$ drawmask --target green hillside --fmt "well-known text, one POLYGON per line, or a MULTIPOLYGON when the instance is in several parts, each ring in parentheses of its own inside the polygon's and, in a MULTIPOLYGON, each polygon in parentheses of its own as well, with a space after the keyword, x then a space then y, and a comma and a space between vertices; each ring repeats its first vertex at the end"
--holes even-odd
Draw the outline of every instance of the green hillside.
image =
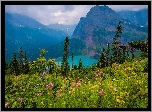
MULTIPOLYGON (((70 72, 69 76, 65 77, 61 75, 57 71, 51 74, 48 74, 44 76, 40 76, 38 73, 34 74, 22 74, 18 76, 9 75, 5 75, 5 98, 6 106, 10 106, 12 108, 148 108, 148 76, 147 69, 148 59, 147 58, 143 59, 134 59, 133 61, 129 62, 126 61, 124 64, 120 64, 118 65, 114 63, 111 67, 106 67, 101 69, 94 67, 93 69, 92 67, 81 70, 75 70, 70 72)), ((56 70, 60 68, 57 67, 56 70)))

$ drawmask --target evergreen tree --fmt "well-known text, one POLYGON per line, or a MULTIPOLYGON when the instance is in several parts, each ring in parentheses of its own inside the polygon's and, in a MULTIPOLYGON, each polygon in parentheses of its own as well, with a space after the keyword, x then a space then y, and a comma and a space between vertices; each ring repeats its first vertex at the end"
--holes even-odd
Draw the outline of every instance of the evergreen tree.
POLYGON ((63 75, 67 75, 69 71, 68 64, 68 57, 69 49, 68 51, 69 44, 69 40, 67 36, 64 42, 64 53, 62 61, 61 70, 61 71, 63 75))
POLYGON ((108 42, 108 48, 106 54, 107 57, 106 58, 107 61, 106 64, 108 67, 110 64, 110 57, 109 59, 110 55, 109 52, 110 54, 110 44, 108 42))
POLYGON ((25 53, 24 57, 25 57, 23 64, 23 73, 26 74, 29 72, 29 63, 28 59, 26 55, 26 50, 25 53))
POLYGON ((82 69, 83 68, 82 63, 81 57, 79 61, 78 69, 82 69))
POLYGON ((23 73, 24 68, 23 67, 24 55, 23 57, 22 51, 22 47, 20 47, 19 55, 20 63, 19 61, 20 67, 20 72, 23 73))
POLYGON ((116 34, 114 38, 112 43, 113 47, 112 49, 113 53, 112 56, 112 60, 110 61, 120 63, 121 54, 120 47, 119 46, 121 42, 120 41, 120 36, 121 38, 120 34, 122 33, 122 28, 120 23, 121 23, 120 21, 117 27, 116 34))
POLYGON ((9 65, 5 59, 5 72, 9 67, 9 65))
POLYGON ((13 73, 15 75, 19 75, 20 73, 19 64, 16 57, 16 53, 14 53, 14 59, 13 57, 10 65, 11 69, 11 73, 13 73))
POLYGON ((99 68, 102 68, 106 66, 106 58, 105 53, 106 55, 105 50, 104 48, 103 48, 99 61, 97 64, 99 68))

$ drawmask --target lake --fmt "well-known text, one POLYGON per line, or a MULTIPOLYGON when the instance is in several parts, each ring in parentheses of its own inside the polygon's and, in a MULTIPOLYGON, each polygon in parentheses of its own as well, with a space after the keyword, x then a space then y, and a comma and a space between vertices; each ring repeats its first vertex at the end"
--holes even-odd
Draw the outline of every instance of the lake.
MULTIPOLYGON (((98 60, 90 58, 91 57, 83 56, 74 56, 74 61, 73 61, 75 66, 76 64, 78 66, 80 58, 81 58, 83 67, 91 66, 92 65, 98 62, 98 60)), ((54 61, 58 64, 56 65, 61 65, 62 59, 63 58, 60 58, 54 61)), ((70 68, 72 68, 72 57, 70 56, 69 55, 68 62, 70 64, 70 68)))

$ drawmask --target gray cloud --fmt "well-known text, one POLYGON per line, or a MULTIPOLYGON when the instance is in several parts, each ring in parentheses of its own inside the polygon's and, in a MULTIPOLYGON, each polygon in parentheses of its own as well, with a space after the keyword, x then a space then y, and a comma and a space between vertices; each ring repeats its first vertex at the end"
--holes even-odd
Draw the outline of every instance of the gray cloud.
MULTIPOLYGON (((77 24, 79 21, 80 17, 85 17, 88 12, 90 9, 90 8, 94 6, 95 5, 46 5, 48 6, 44 5, 6 5, 5 7, 5 11, 8 12, 13 13, 17 13, 25 15, 32 18, 45 25, 47 25, 53 23, 66 24, 68 25, 73 24, 77 24)), ((109 5, 107 6, 116 11, 126 10, 130 10, 137 11, 141 9, 147 8, 149 6, 143 5, 109 5)))
POLYGON ((115 11, 117 12, 118 11, 127 10, 134 11, 138 11, 149 7, 146 5, 108 5, 108 7, 109 7, 115 11))

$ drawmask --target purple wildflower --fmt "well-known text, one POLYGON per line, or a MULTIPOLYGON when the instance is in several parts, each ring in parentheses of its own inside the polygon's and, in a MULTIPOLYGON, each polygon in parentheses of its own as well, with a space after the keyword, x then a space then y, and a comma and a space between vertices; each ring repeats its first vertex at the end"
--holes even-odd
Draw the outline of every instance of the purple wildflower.
POLYGON ((23 98, 21 98, 17 99, 21 102, 22 102, 23 98))
POLYGON ((50 88, 49 87, 49 85, 46 85, 46 89, 50 88))

